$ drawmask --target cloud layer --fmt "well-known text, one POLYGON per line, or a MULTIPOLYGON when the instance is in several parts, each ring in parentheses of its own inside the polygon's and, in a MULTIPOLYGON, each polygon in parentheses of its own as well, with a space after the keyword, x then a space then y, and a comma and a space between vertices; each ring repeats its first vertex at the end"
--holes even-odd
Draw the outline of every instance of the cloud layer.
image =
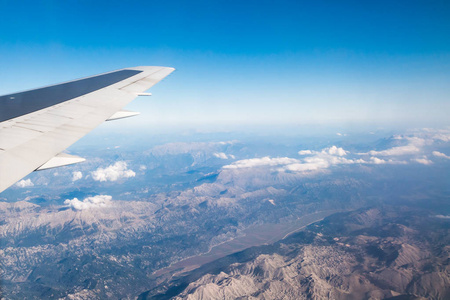
POLYGON ((361 159, 348 159, 344 157, 349 153, 342 148, 335 146, 330 146, 332 147, 322 149, 321 151, 305 150, 298 151, 298 154, 306 157, 302 159, 298 159, 286 157, 279 157, 275 158, 267 157, 249 159, 237 161, 229 165, 222 167, 225 169, 240 169, 244 168, 267 167, 280 172, 308 172, 326 169, 333 165, 363 163, 376 163, 374 162, 368 162, 361 159))
MULTIPOLYGON (((284 157, 278 157, 274 158, 268 157, 239 160, 223 167, 224 170, 251 168, 259 168, 268 167, 272 171, 302 173, 309 173, 327 169, 333 166, 348 164, 370 164, 374 165, 389 164, 404 164, 408 162, 404 160, 397 160, 385 158, 381 158, 371 155, 376 154, 383 156, 394 155, 392 156, 400 155, 400 153, 412 153, 421 152, 420 148, 415 149, 416 145, 410 145, 406 147, 395 147, 387 150, 379 151, 370 151, 366 153, 359 153, 356 155, 368 155, 369 157, 363 159, 353 154, 353 157, 346 157, 352 153, 334 145, 320 151, 310 150, 302 150, 297 153, 304 158, 299 159, 284 157)), ((421 156, 409 160, 423 164, 430 164, 433 162, 425 156, 421 156)), ((423 140, 412 138, 410 139, 417 145, 424 144, 423 140)))

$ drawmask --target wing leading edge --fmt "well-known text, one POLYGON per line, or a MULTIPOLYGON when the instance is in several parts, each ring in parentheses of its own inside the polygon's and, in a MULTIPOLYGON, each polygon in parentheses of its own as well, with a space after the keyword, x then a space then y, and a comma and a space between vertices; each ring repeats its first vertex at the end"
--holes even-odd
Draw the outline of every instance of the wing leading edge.
POLYGON ((164 67, 149 67, 145 66, 119 70, 90 77, 38 89, 0 96, 0 192, 35 170, 47 168, 54 165, 58 166, 54 162, 62 156, 61 152, 99 125, 105 121, 135 115, 135 113, 121 111, 123 107, 171 73, 175 69, 164 67))

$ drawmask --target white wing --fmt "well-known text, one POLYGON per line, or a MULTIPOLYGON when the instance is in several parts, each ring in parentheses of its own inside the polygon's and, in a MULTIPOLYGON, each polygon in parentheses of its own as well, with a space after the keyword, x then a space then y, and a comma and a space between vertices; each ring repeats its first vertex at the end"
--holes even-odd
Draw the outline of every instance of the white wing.
POLYGON ((61 152, 106 120, 121 118, 137 114, 121 110, 123 107, 175 70, 173 68, 159 67, 134 67, 115 71, 47 87, 3 96, 0 97, 0 192, 35 170, 55 167, 78 162, 84 160, 61 152))

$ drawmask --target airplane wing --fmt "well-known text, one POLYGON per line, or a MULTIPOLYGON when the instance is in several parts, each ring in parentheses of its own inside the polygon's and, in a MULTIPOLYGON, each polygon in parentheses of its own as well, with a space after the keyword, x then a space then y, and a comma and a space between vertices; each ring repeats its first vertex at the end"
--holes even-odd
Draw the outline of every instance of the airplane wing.
POLYGON ((173 72, 173 68, 147 66, 123 69, 90 77, 32 90, 0 96, 0 193, 4 190, 33 171, 75 163, 85 160, 79 157, 69 155, 61 152, 106 120, 118 119, 138 114, 121 109, 139 95, 150 95, 144 92, 168 75, 173 72))

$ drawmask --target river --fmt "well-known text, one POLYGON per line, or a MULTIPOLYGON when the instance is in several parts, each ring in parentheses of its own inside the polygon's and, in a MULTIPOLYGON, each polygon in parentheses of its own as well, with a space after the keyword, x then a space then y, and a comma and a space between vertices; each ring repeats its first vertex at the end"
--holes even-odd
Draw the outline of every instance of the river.
POLYGON ((211 248, 209 252, 199 255, 187 258, 157 271, 153 274, 156 278, 163 275, 173 273, 172 276, 178 275, 195 269, 205 264, 226 256, 246 249, 255 246, 274 243, 302 229, 311 224, 319 221, 332 214, 339 212, 339 210, 328 210, 314 213, 300 217, 296 220, 286 223, 255 225, 251 226, 244 230, 242 235, 226 242, 217 245, 211 248))

